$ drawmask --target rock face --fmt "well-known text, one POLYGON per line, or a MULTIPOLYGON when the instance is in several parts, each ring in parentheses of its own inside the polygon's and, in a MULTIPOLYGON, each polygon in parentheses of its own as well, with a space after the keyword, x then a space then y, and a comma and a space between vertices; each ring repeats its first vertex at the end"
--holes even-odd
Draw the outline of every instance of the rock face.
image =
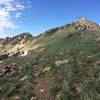
POLYGON ((59 66, 60 65, 68 63, 68 60, 66 59, 62 60, 57 60, 55 63, 55 65, 59 66))
POLYGON ((43 69, 43 73, 47 72, 51 70, 51 67, 47 67, 43 69))
POLYGON ((0 77, 5 77, 3 76, 7 77, 11 76, 15 74, 19 71, 20 67, 19 69, 19 65, 15 64, 11 64, 11 65, 6 66, 2 69, 0 73, 0 77))
MULTIPOLYGON (((33 41, 31 40, 34 40, 34 37, 29 33, 22 33, 22 34, 12 37, 7 37, 4 39, 0 38, 0 52, 1 54, 10 53, 15 53, 20 50, 26 47, 26 45, 27 47, 29 43, 33 41)), ((25 50, 26 50, 26 49, 25 48, 25 50)))
POLYGON ((85 26, 86 29, 91 30, 100 30, 100 26, 97 24, 91 21, 84 17, 83 17, 79 19, 75 22, 76 25, 85 26))
POLYGON ((5 39, 4 44, 13 44, 14 45, 22 41, 23 39, 24 41, 22 42, 26 42, 28 40, 33 38, 33 36, 29 33, 20 33, 22 34, 12 37, 13 38, 8 37, 5 39))
POLYGON ((19 80, 22 82, 24 81, 29 77, 27 75, 23 77, 19 80))

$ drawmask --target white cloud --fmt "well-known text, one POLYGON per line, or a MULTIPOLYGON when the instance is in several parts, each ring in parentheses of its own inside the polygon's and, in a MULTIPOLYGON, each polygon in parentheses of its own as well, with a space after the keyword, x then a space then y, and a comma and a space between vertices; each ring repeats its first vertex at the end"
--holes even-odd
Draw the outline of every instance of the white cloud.
POLYGON ((3 8, 1 9, 0 10, 0 21, 3 17, 4 18, 9 16, 9 12, 8 12, 3 8))
POLYGON ((12 19, 10 14, 12 14, 8 11, 7 10, 6 8, 1 8, 0 11, 0 33, 4 32, 4 30, 9 29, 13 30, 13 29, 17 28, 17 26, 12 19))
POLYGON ((21 4, 18 4, 15 6, 17 10, 21 10, 25 9, 25 6, 21 4))
POLYGON ((16 26, 11 18, 10 13, 11 12, 6 11, 5 8, 1 8, 3 9, 0 9, 0 33, 4 31, 6 29, 13 29, 17 28, 17 24, 16 26))
POLYGON ((8 36, 5 34, 1 34, 0 32, 0 38, 6 38, 8 36))
POLYGON ((9 5, 5 7, 5 10, 9 12, 10 12, 17 11, 15 10, 17 9, 12 6, 9 5))
POLYGON ((18 18, 23 14, 21 13, 16 13, 16 16, 14 17, 18 18))
POLYGON ((6 5, 4 4, 9 3, 13 2, 13 0, 0 0, 0 4, 6 5))
MULTIPOLYGON (((13 2, 16 0, 0 0, 0 33, 2 33, 6 30, 13 30, 17 28, 18 26, 16 23, 15 19, 13 18, 18 18, 22 15, 21 11, 25 9, 26 7, 19 2, 13 2), (11 16, 14 15, 16 16, 11 16)), ((4 36, 2 35, 0 34, 0 36, 4 36)))

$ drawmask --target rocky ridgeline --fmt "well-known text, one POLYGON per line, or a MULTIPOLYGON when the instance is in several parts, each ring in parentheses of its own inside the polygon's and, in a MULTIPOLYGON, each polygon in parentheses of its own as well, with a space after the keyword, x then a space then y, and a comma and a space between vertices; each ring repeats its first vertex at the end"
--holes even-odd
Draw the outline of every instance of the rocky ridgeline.
POLYGON ((86 29, 91 30, 100 30, 100 26, 97 24, 91 21, 84 17, 81 18, 76 21, 75 20, 75 25, 78 26, 82 26, 86 29))
POLYGON ((33 37, 30 33, 24 32, 26 33, 20 33, 22 34, 12 37, 6 37, 2 43, 3 44, 7 45, 8 44, 16 45, 16 44, 21 42, 23 39, 25 43, 26 42, 29 40, 33 39, 33 37))

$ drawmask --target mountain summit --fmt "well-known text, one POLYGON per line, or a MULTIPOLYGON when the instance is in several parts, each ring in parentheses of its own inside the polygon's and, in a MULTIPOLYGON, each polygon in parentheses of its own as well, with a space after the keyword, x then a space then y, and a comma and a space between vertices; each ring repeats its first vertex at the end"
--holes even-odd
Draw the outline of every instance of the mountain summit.
POLYGON ((88 19, 84 17, 83 17, 79 18, 79 19, 75 21, 76 26, 81 26, 89 30, 99 30, 100 28, 99 24, 95 23, 96 22, 91 21, 88 19))

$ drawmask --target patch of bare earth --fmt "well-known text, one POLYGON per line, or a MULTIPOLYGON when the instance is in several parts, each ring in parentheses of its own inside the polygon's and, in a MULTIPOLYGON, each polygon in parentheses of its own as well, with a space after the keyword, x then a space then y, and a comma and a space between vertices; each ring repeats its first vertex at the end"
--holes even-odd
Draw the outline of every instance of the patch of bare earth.
POLYGON ((38 76, 40 77, 37 82, 35 90, 36 92, 36 96, 37 100, 54 100, 52 95, 49 91, 48 88, 49 84, 54 83, 54 78, 52 76, 51 71, 51 67, 45 67, 44 69, 45 63, 46 62, 42 62, 42 63, 35 65, 34 64, 34 69, 35 73, 34 74, 35 76, 39 75, 40 72, 42 76, 38 76))
POLYGON ((36 94, 37 100, 54 100, 54 96, 49 92, 48 88, 49 84, 55 83, 54 82, 54 78, 53 78, 51 73, 50 72, 46 72, 43 78, 40 79, 37 84, 35 90, 36 90, 36 94))
POLYGON ((35 95, 36 93, 36 100, 56 100, 54 98, 55 94, 51 93, 49 90, 50 83, 51 84, 55 84, 56 83, 55 79, 52 74, 51 69, 53 68, 49 67, 44 67, 47 66, 44 61, 42 62, 38 63, 40 64, 33 65, 34 69, 34 78, 38 78, 36 80, 35 95))

